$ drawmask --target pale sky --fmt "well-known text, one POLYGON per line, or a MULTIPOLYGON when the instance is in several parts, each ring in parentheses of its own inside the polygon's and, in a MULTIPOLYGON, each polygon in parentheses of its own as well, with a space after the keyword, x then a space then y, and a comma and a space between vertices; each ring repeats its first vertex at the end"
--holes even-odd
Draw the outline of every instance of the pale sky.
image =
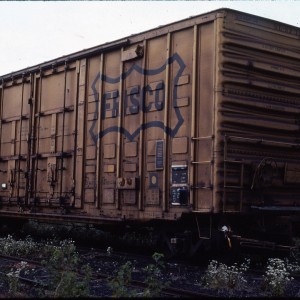
POLYGON ((281 1, 256 1, 251 1, 24 1, 0 1, 0 76, 48 61, 66 55, 147 30, 176 21, 226 7, 283 22, 300 28, 300 1, 285 0, 281 1))

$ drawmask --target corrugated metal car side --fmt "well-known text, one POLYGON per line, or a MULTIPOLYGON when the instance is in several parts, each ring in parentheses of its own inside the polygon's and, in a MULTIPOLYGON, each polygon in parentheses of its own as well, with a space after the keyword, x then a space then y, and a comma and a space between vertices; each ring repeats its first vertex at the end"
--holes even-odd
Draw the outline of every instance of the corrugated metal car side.
POLYGON ((299 157, 299 111, 300 105, 299 98, 300 52, 299 29, 276 22, 257 17, 229 11, 221 35, 221 46, 220 50, 222 57, 220 65, 220 70, 222 86, 222 98, 217 110, 219 121, 219 147, 224 153, 224 173, 221 179, 223 207, 224 212, 241 212, 250 206, 281 207, 292 207, 300 205, 299 174, 300 170, 299 157))

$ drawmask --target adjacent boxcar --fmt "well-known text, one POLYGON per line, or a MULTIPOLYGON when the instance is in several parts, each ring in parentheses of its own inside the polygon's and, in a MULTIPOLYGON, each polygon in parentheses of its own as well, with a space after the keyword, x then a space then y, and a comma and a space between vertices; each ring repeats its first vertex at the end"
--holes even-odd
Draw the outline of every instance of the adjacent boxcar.
POLYGON ((182 215, 255 216, 271 212, 288 217, 291 224, 300 218, 300 83, 300 29, 286 24, 228 9, 220 9, 66 56, 0 77, 0 185, 1 216, 81 221, 96 223, 106 220, 178 220, 182 215))

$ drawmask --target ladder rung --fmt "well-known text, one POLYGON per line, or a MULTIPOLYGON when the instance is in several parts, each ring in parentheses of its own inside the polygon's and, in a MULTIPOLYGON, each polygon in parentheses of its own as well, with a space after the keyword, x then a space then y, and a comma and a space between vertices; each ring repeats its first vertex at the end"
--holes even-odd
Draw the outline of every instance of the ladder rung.
POLYGON ((193 161, 192 164, 204 164, 213 163, 213 160, 209 160, 211 161, 193 161))
POLYGON ((211 189, 214 187, 212 186, 192 186, 191 189, 211 189))
POLYGON ((199 140, 208 139, 212 139, 215 137, 213 136, 208 136, 206 137, 193 137, 190 139, 195 140, 199 140))
POLYGON ((233 163, 242 164, 245 162, 241 161, 229 160, 224 160, 224 162, 233 163))
POLYGON ((244 187, 238 186, 224 186, 224 188, 238 189, 242 189, 244 187))

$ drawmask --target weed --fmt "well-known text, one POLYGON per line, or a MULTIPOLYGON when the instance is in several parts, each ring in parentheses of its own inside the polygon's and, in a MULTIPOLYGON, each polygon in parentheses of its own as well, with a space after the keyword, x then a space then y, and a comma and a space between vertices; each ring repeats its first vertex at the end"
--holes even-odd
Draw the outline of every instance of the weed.
POLYGON ((239 267, 237 263, 231 266, 228 266, 222 263, 212 260, 209 264, 206 272, 202 279, 204 286, 215 289, 221 289, 238 290, 244 288, 247 282, 244 277, 244 273, 249 269, 250 261, 251 260, 247 260, 242 264, 239 267))
POLYGON ((52 245, 52 254, 49 259, 48 262, 44 261, 43 263, 47 268, 52 278, 52 281, 49 285, 50 288, 54 297, 83 297, 89 295, 89 282, 91 275, 91 269, 89 265, 84 266, 81 271, 83 278, 79 278, 77 270, 79 262, 79 257, 74 244, 73 240, 62 240, 59 246, 52 245), (78 280, 81 279, 81 282, 78 280))
POLYGON ((21 261, 17 266, 16 270, 12 268, 10 272, 6 274, 8 279, 9 289, 9 295, 13 296, 17 296, 19 292, 20 286, 20 282, 19 280, 20 274, 22 270, 27 268, 28 267, 28 263, 24 261, 21 261))
POLYGON ((34 242, 30 236, 28 236, 23 240, 15 240, 12 235, 9 235, 5 238, 1 238, 0 241, 0 250, 2 254, 7 255, 15 256, 24 257, 38 253, 40 248, 38 243, 34 242))
POLYGON ((121 266, 118 272, 116 277, 109 281, 109 287, 112 289, 113 293, 113 297, 119 298, 122 297, 133 297, 137 296, 137 292, 131 288, 130 289, 130 284, 132 277, 132 273, 133 267, 131 262, 127 261, 126 263, 121 266))
POLYGON ((111 256, 113 251, 113 248, 109 246, 106 251, 107 255, 107 256, 111 256))
POLYGON ((290 274, 290 275, 299 276, 300 274, 300 262, 290 258, 285 258, 284 262, 287 270, 290 274))
POLYGON ((155 253, 151 256, 155 262, 155 264, 151 264, 145 267, 144 270, 146 272, 146 276, 145 283, 149 286, 145 289, 144 293, 144 297, 156 297, 160 296, 162 289, 168 286, 169 282, 164 281, 163 277, 162 276, 162 271, 165 267, 165 265, 163 261, 164 255, 159 253, 155 253))
POLYGON ((144 282, 147 284, 147 288, 143 292, 139 292, 130 287, 130 285, 132 278, 133 264, 129 261, 128 261, 120 267, 116 277, 110 280, 109 287, 112 289, 113 297, 158 297, 163 289, 170 283, 163 281, 162 271, 165 267, 163 260, 164 255, 159 253, 154 253, 152 257, 155 262, 154 264, 149 264, 143 269, 146 273, 146 277, 144 282))
POLYGON ((290 276, 290 272, 285 261, 281 259, 277 258, 269 258, 267 264, 266 272, 264 276, 264 288, 270 291, 273 296, 282 296, 284 293, 287 286, 293 278, 290 276))

